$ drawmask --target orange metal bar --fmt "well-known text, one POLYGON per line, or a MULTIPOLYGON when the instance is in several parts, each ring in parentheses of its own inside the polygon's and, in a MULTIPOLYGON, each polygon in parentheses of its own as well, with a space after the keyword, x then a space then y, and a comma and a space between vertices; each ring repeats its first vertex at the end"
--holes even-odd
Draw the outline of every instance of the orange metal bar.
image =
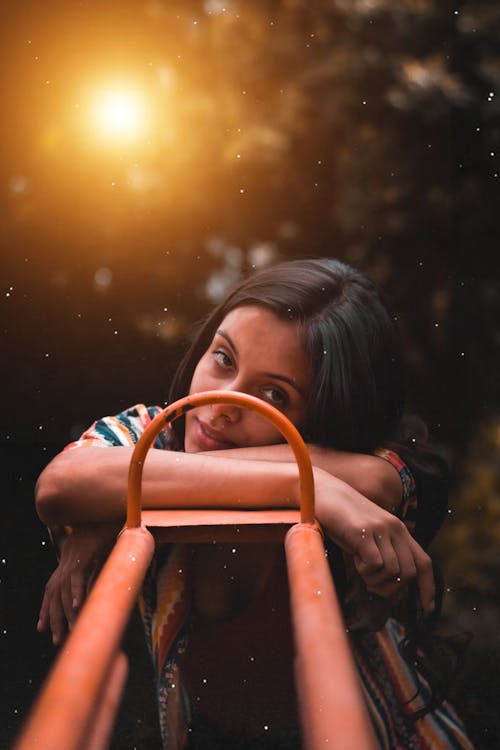
POLYGON ((119 651, 111 668, 108 682, 105 686, 104 693, 100 699, 86 739, 85 750, 104 750, 108 748, 128 672, 128 663, 125 654, 119 651))
POLYGON ((129 471, 129 490, 127 506, 127 527, 138 527, 141 522, 141 485, 143 468, 147 453, 156 436, 167 423, 182 416, 191 409, 208 404, 223 403, 249 409, 268 419, 281 433, 289 443, 293 451, 299 470, 301 497, 300 509, 302 523, 314 523, 314 483, 310 457, 306 446, 297 429, 279 410, 263 401, 248 394, 228 391, 208 391, 202 393, 189 395, 173 403, 156 416, 141 436, 136 445, 131 459, 129 471))
POLYGON ((20 737, 15 745, 15 750, 76 750, 89 747, 88 742, 92 741, 92 725, 98 715, 98 707, 114 664, 122 636, 141 587, 144 576, 154 551, 154 539, 144 527, 122 531, 77 620, 74 627, 62 649, 40 696, 20 737))
POLYGON ((307 750, 324 750, 328 747, 340 750, 374 750, 378 748, 362 697, 361 688, 345 633, 345 627, 326 558, 320 528, 297 523, 287 534, 285 544, 296 655, 295 666, 296 685, 302 728, 302 739, 307 750))

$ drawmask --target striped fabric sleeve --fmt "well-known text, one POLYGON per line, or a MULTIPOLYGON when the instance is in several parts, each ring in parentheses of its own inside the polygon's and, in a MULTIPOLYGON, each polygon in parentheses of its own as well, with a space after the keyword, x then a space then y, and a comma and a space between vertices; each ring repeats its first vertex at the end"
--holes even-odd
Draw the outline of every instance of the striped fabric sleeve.
POLYGON ((375 451, 376 455, 386 460, 394 466, 398 472, 402 483, 402 502, 399 514, 400 519, 404 522, 410 532, 414 532, 416 524, 417 500, 415 480, 409 468, 403 460, 395 452, 385 448, 380 448, 375 451))
MULTIPOLYGON (((147 406, 138 403, 115 416, 108 416, 96 421, 83 433, 79 439, 70 443, 64 448, 62 452, 84 447, 101 447, 132 446, 136 444, 139 438, 150 423, 163 409, 159 406, 147 406)), ((71 526, 53 526, 48 529, 51 540, 59 557, 62 542, 66 536, 72 532, 71 526)), ((158 449, 169 450, 173 447, 174 438, 170 423, 156 437, 153 447, 158 449)))
MULTIPOLYGON (((146 406, 142 404, 137 404, 114 416, 107 416, 96 421, 82 434, 80 438, 65 447, 65 451, 83 447, 103 447, 132 446, 136 444, 139 438, 151 422, 163 409, 159 406, 146 406)), ((167 425, 158 435, 154 443, 154 448, 163 449, 170 449, 173 441, 171 426, 167 425)))

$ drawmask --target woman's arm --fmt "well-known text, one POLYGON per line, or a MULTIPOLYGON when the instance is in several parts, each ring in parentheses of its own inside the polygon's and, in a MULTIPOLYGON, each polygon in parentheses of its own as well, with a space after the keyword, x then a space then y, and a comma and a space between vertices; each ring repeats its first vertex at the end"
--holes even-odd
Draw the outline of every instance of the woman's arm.
POLYGON ((73 527, 71 534, 61 541, 59 563, 46 585, 37 625, 38 632, 51 631, 54 645, 60 645, 69 627, 70 630, 93 583, 112 548, 122 525, 121 523, 110 523, 108 524, 86 524, 73 527))
MULTIPOLYGON (((40 476, 36 490, 37 510, 42 520, 49 525, 68 524, 77 527, 73 536, 64 543, 60 564, 49 583, 42 606, 39 630, 51 629, 55 643, 63 638, 65 620, 70 623, 81 602, 82 594, 74 597, 74 591, 83 592, 96 559, 104 560, 117 529, 100 525, 123 521, 125 513, 128 468, 133 448, 119 447, 109 450, 98 447, 85 447, 68 451, 56 457, 40 476)), ((152 449, 148 454, 143 475, 143 505, 150 508, 183 507, 297 507, 299 503, 298 466, 287 461, 284 451, 277 460, 250 460, 246 458, 229 458, 218 452, 212 455, 186 454, 152 449)), ((424 610, 432 610, 433 582, 429 559, 410 535, 403 523, 393 515, 369 500, 348 484, 317 466, 314 471, 316 493, 316 511, 318 519, 329 535, 347 553, 353 556, 357 568, 370 590, 385 596, 393 594, 408 580, 418 578, 424 610)), ((386 466, 382 460, 373 458, 374 468, 386 466)), ((354 457, 353 464, 369 457, 354 457)), ((282 451, 286 446, 272 446, 282 451)))
MULTIPOLYGON (((236 449, 203 454, 189 454, 152 449, 148 452, 143 475, 143 506, 147 508, 184 507, 236 507, 244 508, 295 505, 298 500, 297 470, 291 449, 286 444, 261 447, 236 449)), ((95 447, 73 449, 57 456, 39 477, 35 494, 39 517, 48 525, 105 522, 123 519, 126 505, 128 468, 133 448, 116 446, 111 450, 95 447)), ((359 492, 390 512, 396 512, 401 502, 402 489, 398 473, 389 463, 375 456, 345 453, 309 446, 313 465, 344 481, 359 492)))
POLYGON ((322 469, 315 469, 315 505, 316 517, 325 531, 342 550, 352 556, 356 568, 369 590, 383 597, 392 596, 409 581, 416 579, 419 588, 421 604, 425 612, 434 611, 435 585, 431 559, 414 539, 403 522, 394 515, 372 502, 345 483, 332 477, 322 469))
MULTIPOLYGON (((376 455, 353 453, 307 444, 313 466, 321 469, 342 480, 378 505, 393 513, 398 512, 402 499, 402 486, 398 471, 392 464, 376 455)), ((287 444, 274 444, 276 445, 239 448, 201 454, 203 455, 232 459, 259 460, 277 462, 295 462, 292 448, 287 444)))
MULTIPOLYGON (((246 508, 271 507, 296 507, 298 503, 298 469, 294 463, 220 458, 216 455, 187 454, 153 449, 148 454, 144 467, 142 490, 144 508, 183 508, 231 507, 246 508)), ((133 448, 117 447, 108 450, 97 446, 73 449, 57 456, 40 475, 35 492, 37 512, 44 523, 54 525, 109 522, 124 519, 126 504, 128 468, 133 448)))

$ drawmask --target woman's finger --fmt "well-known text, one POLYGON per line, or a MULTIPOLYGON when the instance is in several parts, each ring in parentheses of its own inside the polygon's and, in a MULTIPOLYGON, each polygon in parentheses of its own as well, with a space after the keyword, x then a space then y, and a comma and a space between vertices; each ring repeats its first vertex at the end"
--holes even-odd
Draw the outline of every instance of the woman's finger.
POLYGON ((430 613, 435 609, 435 583, 431 559, 410 535, 407 540, 396 540, 394 545, 400 568, 399 573, 394 577, 394 568, 389 565, 390 575, 385 567, 378 572, 370 573, 362 576, 368 590, 382 597, 387 598, 395 595, 408 581, 416 579, 418 584, 421 604, 424 611, 430 613))
POLYGON ((402 550, 396 547, 392 537, 388 534, 377 534, 376 539, 383 561, 383 567, 378 576, 381 581, 394 582, 401 579, 404 555, 402 550))
MULTIPOLYGON (((358 561, 356 565, 358 572, 366 581, 370 580, 375 584, 383 583, 387 581, 395 581, 400 576, 402 563, 405 554, 401 554, 402 560, 401 560, 389 531, 377 529, 371 532, 363 545, 358 552, 358 561)), ((408 550, 407 556, 412 560, 411 554, 408 550)))
POLYGON ((52 641, 54 645, 61 645, 67 631, 66 624, 66 619, 61 599, 59 586, 55 588, 50 598, 49 609, 49 615, 50 629, 52 633, 52 641))
POLYGON ((72 594, 70 582, 68 579, 68 573, 62 579, 60 585, 60 598, 67 626, 71 626, 74 616, 74 612, 72 604, 72 594))
POLYGON ((431 558, 429 557, 415 540, 411 538, 413 557, 416 568, 416 577, 419 590, 421 604, 424 612, 429 613, 433 612, 435 608, 435 582, 431 558))
POLYGON ((86 595, 87 583, 84 577, 80 571, 72 573, 70 582, 71 592, 71 605, 73 616, 73 618, 80 609, 84 601, 86 595))
POLYGON ((398 534, 399 528, 393 536, 387 532, 374 535, 383 563, 378 569, 370 568, 366 565, 358 567, 358 571, 362 576, 368 590, 385 597, 394 595, 404 584, 416 577, 417 572, 411 547, 409 534, 404 535, 398 534))
POLYGON ((374 539, 373 535, 364 533, 362 539, 355 552, 354 557, 355 566, 359 574, 363 577, 372 573, 378 572, 384 568, 384 560, 379 548, 374 539))
POLYGON ((384 566, 381 570, 366 577, 366 582, 373 589, 374 586, 380 587, 386 585, 393 593, 409 581, 415 579, 417 571, 410 542, 411 538, 406 529, 404 535, 396 533, 392 536, 388 534, 383 535, 379 534, 377 538, 381 554, 384 560, 384 566))
POLYGON ((42 603, 40 609, 38 621, 36 626, 38 632, 45 632, 49 626, 49 604, 50 598, 48 590, 49 585, 50 581, 49 581, 45 589, 43 598, 42 603))

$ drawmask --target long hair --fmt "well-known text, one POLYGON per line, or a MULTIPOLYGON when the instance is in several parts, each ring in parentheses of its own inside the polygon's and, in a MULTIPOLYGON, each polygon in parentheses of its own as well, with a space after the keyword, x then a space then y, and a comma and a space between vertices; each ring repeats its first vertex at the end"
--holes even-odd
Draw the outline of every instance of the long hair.
MULTIPOLYGON (((395 325, 375 285, 362 273, 337 260, 314 259, 285 262, 254 274, 240 284, 208 317, 199 328, 174 377, 169 396, 171 402, 188 394, 196 365, 209 346, 220 324, 227 314, 236 308, 249 305, 259 305, 271 310, 280 319, 297 323, 302 329, 305 356, 312 361, 313 376, 307 407, 307 417, 301 433, 306 440, 326 447, 355 452, 370 452, 392 433, 400 420, 404 399, 399 338, 395 325)), ((182 446, 184 425, 179 419, 174 426, 179 442, 182 446)))

